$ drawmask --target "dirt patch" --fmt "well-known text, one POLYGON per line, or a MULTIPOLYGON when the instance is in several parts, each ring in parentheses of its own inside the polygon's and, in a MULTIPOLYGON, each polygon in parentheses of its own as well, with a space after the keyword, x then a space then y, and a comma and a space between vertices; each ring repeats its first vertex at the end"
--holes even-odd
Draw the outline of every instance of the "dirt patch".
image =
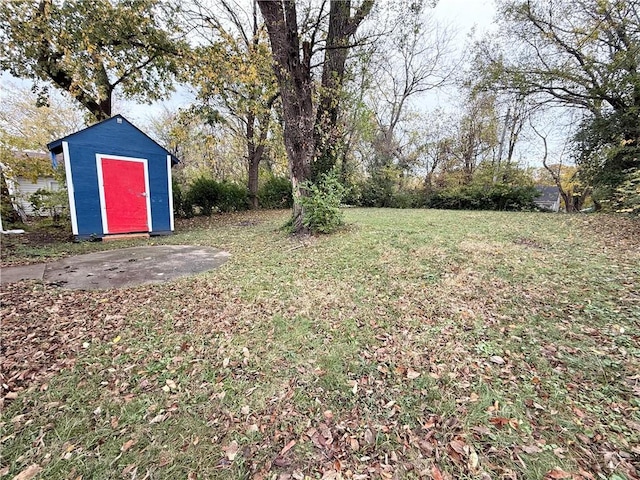
POLYGON ((72 233, 67 226, 58 226, 52 225, 44 226, 36 224, 28 224, 24 227, 25 233, 16 235, 3 235, 2 240, 3 248, 10 248, 16 245, 21 245, 33 247, 45 246, 57 243, 64 243, 73 241, 73 237, 72 233))
POLYGON ((543 249, 544 247, 542 244, 535 240, 530 238, 525 237, 521 237, 513 241, 517 245, 519 245, 529 247, 537 249, 543 249))
POLYGON ((3 265, 16 264, 33 263, 28 261, 19 261, 11 260, 17 256, 17 252, 28 250, 38 251, 40 249, 73 242, 73 236, 71 230, 66 226, 44 225, 40 223, 35 223, 17 227, 26 231, 21 234, 4 234, 0 235, 1 248, 0 249, 0 260, 3 265))

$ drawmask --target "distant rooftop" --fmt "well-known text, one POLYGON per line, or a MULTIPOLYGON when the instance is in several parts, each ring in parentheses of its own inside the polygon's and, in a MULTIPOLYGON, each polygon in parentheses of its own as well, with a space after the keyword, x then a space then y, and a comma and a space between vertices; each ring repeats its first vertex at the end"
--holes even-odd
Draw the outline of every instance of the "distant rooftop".
POLYGON ((536 189, 542 194, 534 200, 541 203, 546 202, 554 203, 558 198, 559 193, 560 195, 560 189, 556 186, 536 186, 536 189))

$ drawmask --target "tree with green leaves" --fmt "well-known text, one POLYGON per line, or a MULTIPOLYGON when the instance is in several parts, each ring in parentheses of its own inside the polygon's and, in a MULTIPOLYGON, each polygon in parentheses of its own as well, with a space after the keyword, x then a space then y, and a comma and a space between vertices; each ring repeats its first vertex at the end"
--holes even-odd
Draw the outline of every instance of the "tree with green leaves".
POLYGON ((111 117, 113 96, 117 89, 127 98, 148 102, 160 99, 173 89, 173 84, 181 53, 187 46, 181 39, 181 33, 171 21, 167 2, 159 0, 66 0, 16 0, 0 4, 0 67, 17 77, 31 79, 37 84, 51 85, 68 93, 98 121, 111 117))
POLYGON ((575 140, 576 160, 582 171, 596 184, 611 190, 625 177, 623 173, 640 168, 640 23, 640 8, 635 0, 504 0, 499 3, 500 33, 502 44, 491 41, 482 42, 478 49, 483 75, 480 87, 511 92, 534 99, 540 104, 578 109, 583 112, 583 120, 575 140))
POLYGON ((344 140, 340 129, 339 121, 345 78, 347 71, 347 60, 349 51, 354 45, 354 37, 361 23, 373 8, 374 0, 364 0, 358 8, 352 13, 352 1, 348 0, 330 1, 329 12, 329 22, 324 49, 324 58, 314 131, 317 152, 312 165, 312 177, 316 178, 329 173, 336 164, 341 154, 340 143, 344 140))
MULTIPOLYGON (((312 59, 316 45, 316 35, 320 29, 324 11, 322 7, 308 37, 303 37, 298 21, 296 4, 295 0, 257 0, 266 25, 272 52, 274 71, 280 88, 284 126, 284 137, 295 199, 308 194, 303 184, 311 177, 313 163, 317 158, 319 145, 317 141, 318 130, 316 127, 317 109, 314 110, 314 84, 312 76, 312 59)), ((349 0, 332 0, 330 4, 329 21, 335 27, 329 29, 325 44, 329 51, 348 51, 351 45, 349 41, 355 33, 359 25, 370 12, 373 6, 373 0, 363 0, 356 9, 349 0), (342 6, 335 5, 331 7, 335 3, 343 3, 342 6)), ((344 73, 342 57, 332 60, 332 55, 325 52, 323 64, 323 78, 327 78, 326 92, 331 92, 339 83, 341 77, 344 73)), ((293 220, 293 231, 300 234, 308 230, 304 223, 304 205, 298 201, 294 203, 293 220)), ((330 135, 326 133, 333 125, 332 112, 327 110, 326 115, 320 112, 319 117, 322 131, 321 136, 330 135)), ((338 107, 329 104, 329 109, 338 107)))
POLYGON ((45 153, 47 144, 54 139, 67 135, 84 127, 82 112, 66 96, 51 94, 46 105, 37 105, 37 95, 29 89, 8 85, 3 90, 3 97, 0 103, 0 191, 1 201, 0 214, 4 220, 18 219, 20 215, 10 197, 7 182, 18 177, 23 177, 35 183, 39 177, 54 176, 60 184, 64 184, 64 168, 53 169, 49 155, 45 153))
POLYGON ((258 208, 258 189, 259 171, 268 143, 268 136, 273 135, 274 106, 280 94, 271 63, 271 55, 264 27, 260 25, 255 2, 252 10, 246 11, 244 7, 231 0, 221 0, 214 6, 209 6, 204 2, 194 0, 189 8, 184 11, 185 20, 200 36, 199 45, 192 50, 181 77, 196 88, 198 98, 196 111, 216 113, 215 121, 223 122, 236 136, 244 141, 250 203, 252 208, 258 208))

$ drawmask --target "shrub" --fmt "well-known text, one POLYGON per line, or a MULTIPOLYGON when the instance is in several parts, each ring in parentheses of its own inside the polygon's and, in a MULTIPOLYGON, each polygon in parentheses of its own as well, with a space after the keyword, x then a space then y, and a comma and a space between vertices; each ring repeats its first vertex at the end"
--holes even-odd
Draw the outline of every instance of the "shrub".
POLYGON ((497 184, 489 187, 471 185, 467 186, 449 188, 436 192, 429 198, 428 205, 432 208, 474 210, 531 210, 535 208, 533 201, 538 194, 536 189, 531 186, 511 186, 503 184, 497 184))
POLYGON ((218 198, 216 205, 219 211, 222 212, 238 211, 247 210, 249 206, 249 196, 247 188, 231 182, 222 182, 218 184, 219 191, 218 198))
POLYGON ((57 190, 55 191, 40 188, 27 197, 29 202, 30 202, 34 212, 39 215, 45 215, 51 217, 55 223, 60 221, 64 215, 68 218, 68 198, 66 189, 57 190))
POLYGON ((339 181, 337 173, 335 169, 328 173, 321 175, 317 183, 306 182, 302 185, 308 192, 308 196, 299 199, 304 209, 304 213, 303 224, 314 233, 330 233, 336 230, 343 222, 343 214, 340 209, 341 203, 346 191, 344 187, 339 181))
POLYGON ((624 171, 624 179, 614 192, 612 200, 612 204, 614 211, 621 213, 625 213, 636 216, 640 216, 640 169, 624 171))
POLYGON ((266 181, 260 188, 258 194, 259 203, 262 208, 271 209, 277 209, 290 208, 293 206, 292 185, 290 180, 286 178, 273 176, 266 181))
POLYGON ((360 192, 360 206, 367 207, 392 207, 395 188, 395 181, 390 171, 384 170, 374 174, 362 184, 360 192))
POLYGON ((408 189, 404 190, 400 190, 393 194, 390 207, 403 209, 412 208, 420 208, 425 207, 427 202, 424 190, 416 189, 408 189))
POLYGON ((184 196, 182 191, 182 187, 180 185, 176 180, 177 179, 172 179, 172 193, 174 213, 179 216, 187 216, 184 210, 184 196))
POLYGON ((183 212, 186 217, 191 217, 196 213, 196 209, 203 215, 210 216, 214 211, 225 212, 246 210, 249 205, 247 188, 230 182, 217 182, 216 180, 205 177, 199 177, 190 186, 187 192, 183 197, 181 203, 181 207, 183 212))
POLYGON ((194 215, 194 207, 198 207, 202 215, 210 216, 214 207, 219 200, 220 191, 218 182, 212 179, 204 177, 199 177, 190 185, 184 200, 184 209, 188 216, 194 215))

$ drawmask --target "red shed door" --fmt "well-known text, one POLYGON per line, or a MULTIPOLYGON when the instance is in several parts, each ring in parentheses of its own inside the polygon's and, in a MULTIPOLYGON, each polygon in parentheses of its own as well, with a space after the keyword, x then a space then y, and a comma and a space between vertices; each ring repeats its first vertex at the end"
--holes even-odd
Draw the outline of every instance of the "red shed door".
POLYGON ((97 155, 98 173, 100 188, 103 227, 104 233, 119 233, 146 232, 151 230, 147 164, 146 160, 142 159, 97 155))

